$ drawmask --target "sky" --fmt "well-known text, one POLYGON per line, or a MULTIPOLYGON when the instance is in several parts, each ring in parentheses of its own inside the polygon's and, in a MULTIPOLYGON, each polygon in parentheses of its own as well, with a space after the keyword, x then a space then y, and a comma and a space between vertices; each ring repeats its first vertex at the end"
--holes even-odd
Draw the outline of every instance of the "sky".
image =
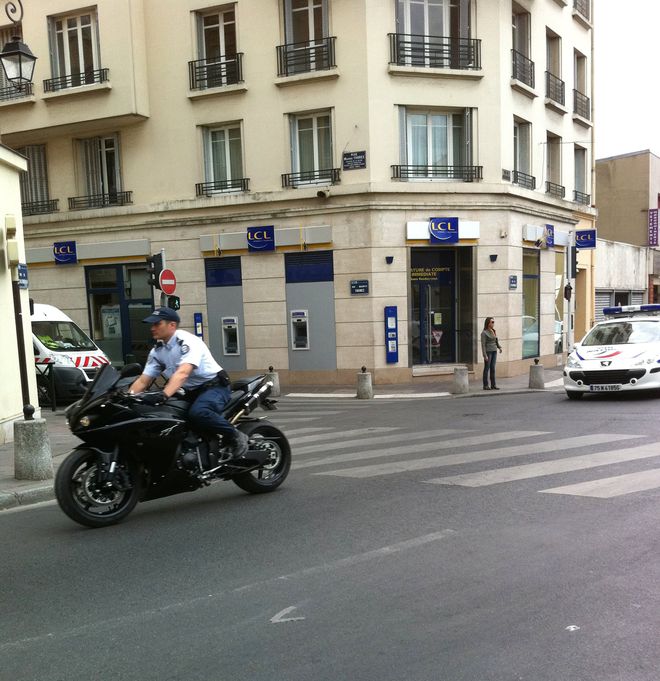
POLYGON ((656 0, 592 0, 594 28, 594 95, 595 155, 596 159, 648 149, 660 157, 660 90, 657 83, 660 77, 660 2, 656 0))

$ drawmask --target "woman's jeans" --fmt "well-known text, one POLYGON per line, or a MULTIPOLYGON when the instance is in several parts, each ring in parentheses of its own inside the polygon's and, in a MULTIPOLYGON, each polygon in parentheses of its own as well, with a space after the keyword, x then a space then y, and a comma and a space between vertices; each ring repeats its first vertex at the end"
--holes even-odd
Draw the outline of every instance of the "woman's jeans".
POLYGON ((483 386, 488 388, 488 375, 490 372, 490 387, 496 387, 495 372, 497 351, 487 351, 487 360, 484 367, 483 374, 483 386))

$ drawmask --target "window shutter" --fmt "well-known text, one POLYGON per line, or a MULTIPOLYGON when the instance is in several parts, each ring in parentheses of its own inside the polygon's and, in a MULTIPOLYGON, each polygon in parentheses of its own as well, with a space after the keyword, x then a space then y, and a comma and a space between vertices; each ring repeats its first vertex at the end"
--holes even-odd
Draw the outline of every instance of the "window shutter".
POLYGON ((405 106, 399 106, 399 133, 400 165, 408 165, 407 152, 407 112, 405 106))
POLYGON ((640 305, 644 304, 644 300, 645 292, 641 291, 631 291, 631 305, 640 305))
POLYGON ((79 140, 81 158, 83 169, 83 178, 85 195, 89 196, 102 193, 102 189, 100 155, 101 151, 100 146, 101 138, 88 138, 90 139, 79 140))
POLYGON ((611 291, 596 290, 595 293, 595 316, 594 314, 595 321, 601 321, 605 319, 602 311, 604 307, 607 307, 611 305, 612 295, 611 291))

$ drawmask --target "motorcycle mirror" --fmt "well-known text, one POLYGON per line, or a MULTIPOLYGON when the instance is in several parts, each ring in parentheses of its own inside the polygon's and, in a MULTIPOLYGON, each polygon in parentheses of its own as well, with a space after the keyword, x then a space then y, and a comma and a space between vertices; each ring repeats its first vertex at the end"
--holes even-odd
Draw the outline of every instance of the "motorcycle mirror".
POLYGON ((123 378, 128 377, 139 376, 142 372, 142 368, 140 364, 136 363, 126 364, 121 370, 119 375, 123 378))

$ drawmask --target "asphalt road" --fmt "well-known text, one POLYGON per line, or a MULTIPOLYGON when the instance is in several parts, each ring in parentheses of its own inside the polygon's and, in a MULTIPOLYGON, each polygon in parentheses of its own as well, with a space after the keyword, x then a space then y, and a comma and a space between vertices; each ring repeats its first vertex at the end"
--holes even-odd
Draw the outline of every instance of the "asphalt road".
POLYGON ((154 680, 217 681, 505 681, 657 681, 660 652, 659 575, 660 455, 656 398, 601 398, 569 403, 560 392, 508 396, 359 402, 352 400, 285 400, 273 420, 281 423, 294 442, 295 466, 285 486, 271 495, 249 496, 230 483, 141 505, 122 525, 92 531, 75 525, 51 503, 0 513, 0 677, 3 681, 154 680))

